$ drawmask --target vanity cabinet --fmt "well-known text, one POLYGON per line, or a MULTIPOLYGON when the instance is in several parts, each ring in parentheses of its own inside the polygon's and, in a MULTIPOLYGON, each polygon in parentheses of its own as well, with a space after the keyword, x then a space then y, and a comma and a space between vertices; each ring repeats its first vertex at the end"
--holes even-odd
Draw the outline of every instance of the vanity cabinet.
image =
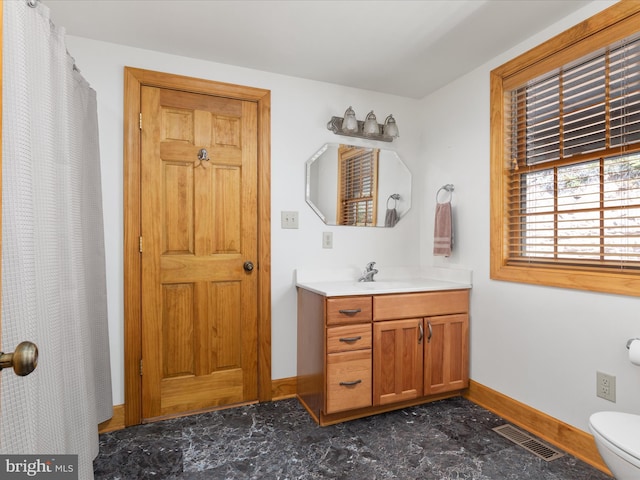
POLYGON ((413 293, 327 297, 299 287, 298 292, 298 376, 297 395, 303 405, 321 426, 461 394, 468 385, 468 289, 413 293))

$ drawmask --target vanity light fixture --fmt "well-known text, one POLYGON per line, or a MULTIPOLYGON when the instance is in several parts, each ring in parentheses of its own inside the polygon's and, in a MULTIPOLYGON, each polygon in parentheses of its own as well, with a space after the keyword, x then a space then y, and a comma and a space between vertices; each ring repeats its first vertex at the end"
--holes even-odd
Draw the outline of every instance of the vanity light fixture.
POLYGON ((333 116, 327 125, 328 129, 339 135, 391 142, 399 136, 398 128, 395 120, 391 114, 386 117, 384 125, 378 124, 373 110, 367 115, 365 121, 360 121, 356 119, 355 113, 351 106, 345 111, 344 117, 339 117, 333 116))

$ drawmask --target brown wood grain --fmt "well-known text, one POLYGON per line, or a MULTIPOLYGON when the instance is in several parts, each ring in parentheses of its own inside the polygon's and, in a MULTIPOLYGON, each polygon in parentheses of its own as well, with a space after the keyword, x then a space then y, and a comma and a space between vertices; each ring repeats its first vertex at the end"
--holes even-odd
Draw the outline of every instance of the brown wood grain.
MULTIPOLYGON (((257 298, 256 276, 241 269, 245 260, 257 258, 257 211, 256 207, 257 177, 257 110, 255 104, 181 92, 180 100, 203 109, 209 98, 214 106, 206 110, 180 109, 180 115, 162 103, 174 94, 155 87, 142 87, 142 236, 145 240, 142 275, 143 360, 146 364, 143 376, 143 418, 150 418, 216 406, 257 400, 257 303, 246 299, 257 298), (192 142, 210 148, 216 123, 210 112, 225 102, 240 106, 238 122, 243 127, 240 166, 211 166, 208 161, 191 162, 189 158, 168 161, 162 157, 160 145, 167 142, 192 142), (181 283, 175 283, 175 277, 163 274, 164 258, 182 260, 181 283), (163 352, 158 362, 154 352, 163 352), (197 98, 192 102, 187 102, 191 95, 197 98)), ((170 265, 167 273, 176 273, 170 265)))
MULTIPOLYGON (((219 105, 207 109, 216 113, 207 114, 211 121, 203 126, 202 115, 192 136, 200 139, 215 132, 214 123, 221 131, 212 149, 220 153, 210 163, 223 167, 239 165, 237 141, 248 133, 247 128, 257 131, 246 150, 253 152, 255 168, 254 183, 250 194, 239 198, 240 203, 250 201, 257 212, 256 220, 251 228, 236 227, 229 221, 224 226, 225 232, 221 235, 219 245, 228 250, 238 244, 237 236, 229 238, 228 230, 254 232, 255 258, 235 260, 251 260, 256 264, 254 294, 242 298, 256 298, 255 307, 257 318, 253 343, 248 351, 254 358, 246 362, 256 373, 252 395, 263 401, 271 399, 270 266, 270 219, 269 211, 270 195, 270 93, 266 90, 125 67, 125 322, 125 424, 130 425, 140 423, 142 418, 140 368, 142 335, 140 294, 142 290, 140 276, 143 269, 140 261, 139 242, 141 230, 139 213, 142 201, 140 187, 144 179, 140 171, 140 130, 138 126, 142 86, 153 86, 222 97, 236 98, 241 109, 248 110, 253 117, 243 124, 225 116, 237 111, 237 107, 227 108, 219 105)), ((176 147, 165 145, 161 147, 174 163, 180 163, 181 148, 176 145, 188 141, 191 135, 185 135, 185 124, 189 118, 178 103, 183 94, 175 95, 169 92, 171 114, 178 124, 163 131, 176 147)), ((206 302, 206 292, 199 286, 196 290, 196 309, 202 311, 206 302)), ((176 231, 169 239, 180 248, 171 251, 184 250, 185 240, 176 231)), ((173 188, 183 198, 187 196, 182 189, 185 181, 177 175, 173 188)), ((183 262, 169 262, 171 268, 178 271, 187 267, 183 262)), ((203 357, 204 345, 199 341, 198 359, 203 357)), ((231 261, 229 254, 223 254, 227 263, 231 261)), ((189 148, 189 157, 198 149, 189 148)), ((194 105, 202 104, 198 98, 194 105)), ((251 341, 251 333, 246 340, 251 341)))
POLYGON ((383 405, 421 397, 423 390, 423 346, 420 340, 420 327, 422 323, 422 317, 413 319, 395 320, 373 323, 373 405, 383 405))
POLYGON ((465 314, 425 317, 424 333, 425 337, 424 346, 424 363, 425 367, 424 388, 424 394, 428 395, 450 391, 459 391, 468 387, 469 377, 469 317, 465 314), (431 340, 429 337, 431 330, 431 340))
POLYGON ((372 317, 372 305, 370 296, 359 296, 355 297, 339 297, 327 299, 327 325, 332 325, 358 323, 370 321, 372 317))
POLYGON ((298 287, 297 294, 297 394, 300 401, 315 419, 319 419, 324 406, 325 392, 325 324, 326 302, 323 296, 298 287))
POLYGON ((375 295, 373 298, 373 317, 374 321, 416 317, 421 317, 431 315, 439 315, 459 313, 464 313, 468 311, 468 302, 469 290, 459 290, 400 294, 386 295, 375 295))
POLYGON ((359 408, 371 406, 372 402, 372 354, 371 349, 365 349, 327 355, 327 367, 326 406, 325 413, 329 414, 359 408))
POLYGON ((327 353, 336 353, 353 350, 370 349, 372 346, 372 328, 370 322, 365 324, 359 324, 340 326, 327 328, 326 334, 327 336, 327 353))

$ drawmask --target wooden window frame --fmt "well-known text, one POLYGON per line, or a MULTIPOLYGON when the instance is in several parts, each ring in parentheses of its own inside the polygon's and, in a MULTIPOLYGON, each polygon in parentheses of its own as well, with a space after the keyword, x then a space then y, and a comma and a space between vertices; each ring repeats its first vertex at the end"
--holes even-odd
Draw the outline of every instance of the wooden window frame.
POLYGON ((490 75, 490 172, 491 192, 490 223, 491 227, 490 252, 490 279, 636 296, 640 296, 640 273, 611 271, 577 267, 528 265, 511 265, 507 263, 509 238, 508 182, 510 178, 510 166, 505 154, 508 143, 505 138, 508 102, 506 97, 510 91, 528 81, 634 34, 640 30, 640 3, 623 0, 527 52, 493 70, 490 75))

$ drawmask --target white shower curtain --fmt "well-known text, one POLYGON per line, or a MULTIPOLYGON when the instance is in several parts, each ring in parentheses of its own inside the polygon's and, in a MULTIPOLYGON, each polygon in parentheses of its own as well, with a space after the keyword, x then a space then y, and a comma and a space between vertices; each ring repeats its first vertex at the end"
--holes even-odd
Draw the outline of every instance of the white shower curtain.
POLYGON ((93 478, 92 461, 98 451, 97 424, 113 415, 108 338, 103 225, 96 101, 95 93, 75 68, 73 60, 66 52, 63 29, 57 28, 50 21, 48 8, 40 3, 34 9, 27 5, 27 0, 4 1, 3 70, 2 332, 2 349, 9 352, 24 339, 38 344, 40 357, 37 369, 28 377, 18 377, 6 369, 2 375, 0 414, 0 452, 21 454, 79 454, 79 479, 93 478))

